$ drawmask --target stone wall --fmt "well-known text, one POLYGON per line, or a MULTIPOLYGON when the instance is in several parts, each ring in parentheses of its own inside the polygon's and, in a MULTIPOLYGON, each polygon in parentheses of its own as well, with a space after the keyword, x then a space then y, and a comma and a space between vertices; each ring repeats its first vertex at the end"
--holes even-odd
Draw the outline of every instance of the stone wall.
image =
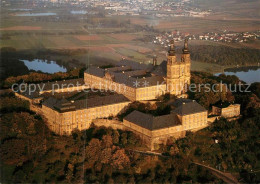
POLYGON ((88 74, 89 73, 84 73, 84 80, 86 84, 93 88, 101 90, 107 90, 116 91, 117 93, 122 94, 128 98, 129 100, 134 101, 136 100, 136 89, 125 85, 126 84, 122 84, 114 82, 114 81, 107 78, 103 78, 88 74))
POLYGON ((215 115, 221 116, 227 118, 236 117, 234 116, 239 116, 240 114, 240 105, 238 104, 232 104, 225 108, 215 107, 217 106, 212 106, 212 114, 215 115))
POLYGON ((180 138, 185 136, 185 132, 182 125, 178 125, 173 127, 169 127, 161 129, 155 130, 149 130, 135 124, 124 119, 123 122, 124 125, 126 130, 132 131, 136 134, 139 135, 143 142, 152 150, 154 149, 154 144, 166 144, 167 140, 171 137, 173 137, 176 139, 180 138))
POLYGON ((84 77, 85 83, 92 87, 92 88, 109 90, 113 90, 120 94, 122 94, 132 101, 148 100, 152 100, 155 99, 165 93, 166 89, 166 84, 157 85, 153 86, 149 86, 142 88, 136 88, 128 86, 124 84, 117 83, 107 78, 103 78, 91 75, 85 72, 84 77))
POLYGON ((96 119, 92 121, 93 125, 94 125, 98 127, 99 127, 103 126, 108 128, 109 127, 113 128, 114 129, 119 129, 124 130, 125 128, 123 124, 124 123, 118 120, 101 119, 96 119))
POLYGON ((130 102, 123 102, 121 103, 99 106, 91 108, 80 109, 72 111, 62 113, 55 110, 44 105, 42 107, 42 111, 44 115, 48 120, 48 123, 51 130, 58 134, 63 135, 70 135, 73 130, 76 129, 81 130, 88 129, 90 126, 93 120, 100 118, 103 118, 114 117, 119 114, 124 113, 127 108, 130 102))

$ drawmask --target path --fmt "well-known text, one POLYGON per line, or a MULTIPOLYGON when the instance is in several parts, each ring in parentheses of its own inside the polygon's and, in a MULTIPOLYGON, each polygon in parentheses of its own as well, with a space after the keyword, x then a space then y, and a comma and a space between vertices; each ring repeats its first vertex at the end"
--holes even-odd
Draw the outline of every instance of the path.
MULTIPOLYGON (((193 162, 193 164, 204 167, 208 169, 217 177, 221 179, 225 182, 229 184, 235 184, 233 183, 239 184, 239 183, 236 177, 235 177, 230 173, 223 172, 214 168, 211 167, 197 162, 193 162)), ((154 155, 164 157, 169 157, 161 154, 161 153, 150 151, 144 151, 129 149, 126 150, 131 151, 144 154, 150 155, 154 155)))
POLYGON ((206 168, 210 170, 215 173, 216 176, 224 181, 229 184, 239 183, 237 179, 231 174, 229 173, 225 173, 218 170, 209 166, 199 163, 195 162, 192 162, 195 164, 206 168))

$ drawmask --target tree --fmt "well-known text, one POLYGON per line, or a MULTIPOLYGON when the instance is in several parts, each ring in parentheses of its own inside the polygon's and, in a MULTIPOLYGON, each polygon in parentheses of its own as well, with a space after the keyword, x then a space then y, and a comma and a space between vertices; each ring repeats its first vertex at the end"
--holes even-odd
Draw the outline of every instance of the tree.
POLYGON ((114 144, 118 144, 119 142, 119 138, 120 136, 117 130, 114 130, 113 133, 112 137, 113 143, 114 144))
POLYGON ((125 153, 125 150, 124 149, 120 149, 116 151, 113 155, 111 159, 112 159, 111 161, 111 165, 115 168, 120 170, 121 169, 122 169, 130 163, 130 161, 128 157, 125 153))

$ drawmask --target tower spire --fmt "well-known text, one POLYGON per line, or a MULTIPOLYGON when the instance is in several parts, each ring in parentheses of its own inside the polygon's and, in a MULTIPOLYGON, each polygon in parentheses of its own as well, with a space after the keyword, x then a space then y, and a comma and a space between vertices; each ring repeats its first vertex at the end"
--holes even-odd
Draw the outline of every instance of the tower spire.
POLYGON ((170 47, 168 52, 169 56, 175 56, 175 47, 173 38, 170 42, 170 47))
POLYGON ((156 66, 157 64, 157 56, 155 54, 153 57, 153 66, 156 66))
POLYGON ((184 47, 182 51, 183 51, 183 54, 189 54, 188 43, 188 38, 185 38, 184 45, 184 47))

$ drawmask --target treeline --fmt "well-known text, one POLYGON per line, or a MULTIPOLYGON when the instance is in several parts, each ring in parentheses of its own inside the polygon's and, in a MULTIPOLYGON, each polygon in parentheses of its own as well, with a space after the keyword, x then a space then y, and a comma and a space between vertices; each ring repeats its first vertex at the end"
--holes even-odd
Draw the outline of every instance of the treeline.
POLYGON ((28 83, 37 83, 51 81, 61 80, 65 79, 82 78, 84 74, 84 68, 82 69, 75 69, 68 72, 59 72, 52 74, 48 74, 36 72, 31 72, 25 75, 18 76, 14 77, 9 77, 4 80, 1 85, 2 85, 3 88, 9 88, 15 83, 19 83, 23 82, 28 83))
POLYGON ((1 59, 0 66, 0 79, 3 80, 10 76, 17 76, 24 75, 29 73, 29 69, 25 66, 23 62, 17 59, 11 58, 7 58, 5 59, 1 59))
POLYGON ((0 126, 2 131, 0 138, 1 147, 0 152, 1 176, 1 183, 100 183, 161 183, 165 182, 176 183, 185 183, 193 181, 199 183, 222 183, 222 181, 213 177, 208 171, 191 164, 189 158, 184 154, 177 153, 171 157, 161 157, 143 154, 130 150, 140 147, 146 149, 139 137, 128 131, 114 130, 110 128, 97 127, 93 127, 85 131, 80 132, 75 130, 71 136, 58 136, 50 132, 42 117, 29 111, 28 107, 23 100, 19 100, 12 96, 6 94, 1 101, 1 122, 0 126), (2 109, 10 109, 3 113, 2 109), (17 108, 24 107, 25 109, 17 108))
POLYGON ((230 92, 229 87, 229 84, 238 84, 240 80, 235 76, 228 76, 222 75, 218 77, 212 75, 212 74, 204 72, 192 72, 191 75, 191 84, 195 84, 196 86, 196 90, 195 88, 189 91, 188 92, 189 98, 195 100, 204 107, 209 110, 211 109, 212 105, 218 102, 219 101, 226 101, 232 103, 235 101, 234 95, 230 92), (221 80, 223 84, 227 84, 228 86, 222 86, 222 89, 221 86, 221 80), (209 85, 209 91, 208 89, 205 84, 209 85), (215 87, 213 86, 216 85, 215 87))
MULTIPOLYGON (((87 29, 100 28, 122 28, 122 29, 117 31, 113 31, 113 33, 130 33, 144 31, 149 32, 158 33, 161 31, 154 29, 154 27, 153 26, 145 25, 140 25, 131 23, 130 19, 126 20, 114 19, 105 19, 91 18, 87 20, 88 25, 83 26, 87 29)), ((99 33, 99 30, 97 30, 97 33, 99 33)), ((150 42, 152 40, 152 36, 151 38, 150 42)), ((102 33, 101 31, 100 33, 102 33)))
POLYGON ((190 47, 191 53, 191 59, 197 61, 205 62, 210 63, 216 63, 222 65, 257 65, 257 64, 260 60, 260 53, 258 49, 242 48, 235 48, 223 46, 199 45, 201 46, 192 46, 190 47))
MULTIPOLYGON (((236 103, 241 104, 241 110, 243 111, 248 108, 248 102, 253 101, 259 101, 260 91, 260 83, 258 82, 251 84, 247 90, 248 85, 244 85, 243 81, 240 81, 238 77, 234 75, 228 75, 222 74, 217 77, 209 73, 203 72, 191 72, 191 83, 196 84, 196 88, 191 91, 188 91, 189 98, 195 100, 207 109, 210 110, 212 106, 216 103, 220 101, 232 103, 236 103), (219 85, 212 89, 215 84, 222 84, 224 85, 221 90, 219 85), (210 90, 209 92, 205 86, 205 84, 210 84, 210 90), (239 85, 241 86, 239 89, 239 85)), ((252 102, 253 103, 249 105, 256 104, 252 102)), ((247 111, 243 113, 247 114, 247 111)), ((254 107, 259 107, 257 106, 251 106, 254 107)))
MULTIPOLYGON (((98 27, 100 26, 108 28, 115 27, 126 27, 124 28, 130 27, 131 24, 130 19, 126 20, 112 19, 103 19, 95 18, 92 18, 88 19, 86 23, 87 23, 93 26, 98 27)), ((86 28, 89 26, 87 25, 84 27, 86 28)))

